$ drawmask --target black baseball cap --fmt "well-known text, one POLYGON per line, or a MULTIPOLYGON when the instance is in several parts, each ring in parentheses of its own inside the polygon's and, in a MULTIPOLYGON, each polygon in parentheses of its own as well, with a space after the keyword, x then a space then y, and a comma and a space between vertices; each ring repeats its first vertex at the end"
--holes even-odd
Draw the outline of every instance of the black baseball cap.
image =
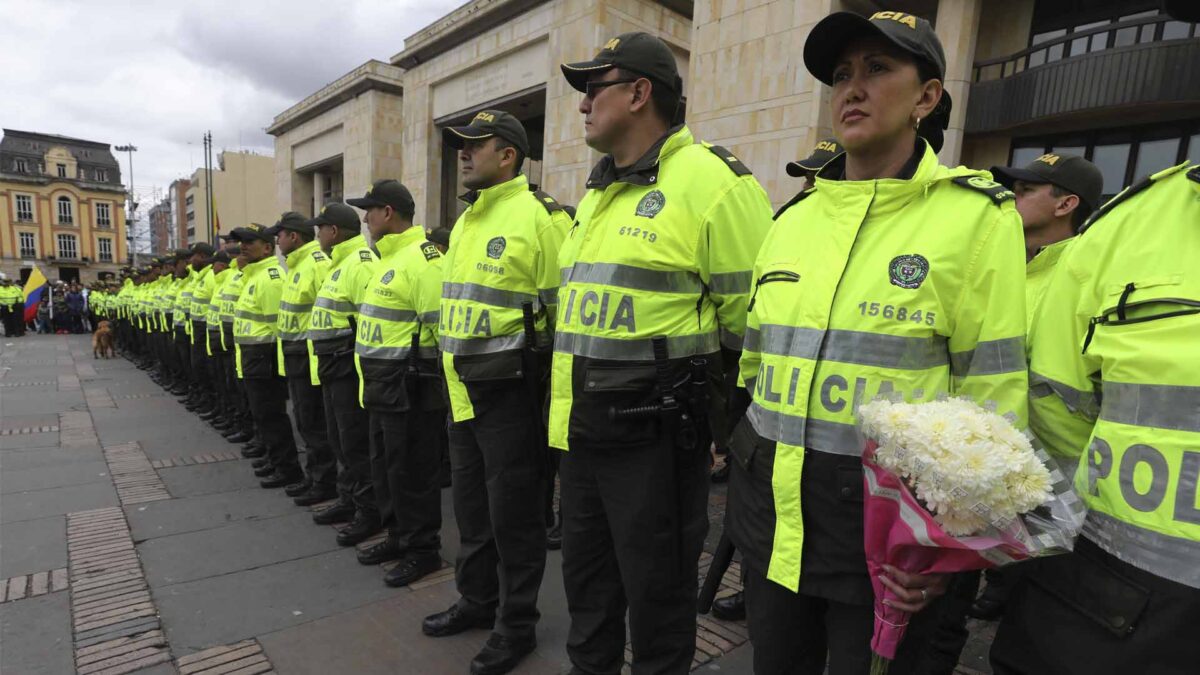
POLYGON ((1084 158, 1075 155, 1047 153, 1034 160, 1022 168, 993 166, 991 171, 996 181, 1011 189, 1016 181, 1038 184, 1052 184, 1077 196, 1090 211, 1099 207, 1103 191, 1103 177, 1098 167, 1084 158))
POLYGON ((345 229, 360 229, 360 221, 358 213, 351 207, 336 201, 325 205, 318 214, 307 222, 311 226, 330 225, 345 229))
MULTIPOLYGON (((828 15, 811 29, 803 49, 803 56, 806 67, 815 78, 828 86, 832 86, 832 76, 844 49, 856 38, 874 36, 881 37, 917 59, 930 65, 944 85, 946 62, 944 50, 932 26, 927 20, 900 11, 878 11, 869 18, 850 12, 838 12, 828 15)), ((944 89, 936 109, 920 124, 917 134, 926 139, 935 151, 940 150, 944 139, 943 131, 948 127, 952 103, 951 95, 944 89)))
POLYGON ((573 63, 563 63, 560 67, 569 84, 579 92, 586 92, 586 84, 591 73, 601 73, 613 68, 631 71, 666 87, 676 94, 682 96, 683 86, 675 57, 666 43, 657 37, 644 32, 628 32, 608 40, 600 51, 592 60, 573 63))
POLYGON ((210 244, 206 242, 198 242, 189 247, 190 255, 201 254, 207 257, 211 257, 215 253, 216 249, 210 244))
POLYGON ((364 197, 355 199, 347 199, 346 204, 363 209, 390 206, 399 214, 404 217, 411 218, 415 212, 415 202, 409 190, 401 183, 394 179, 382 179, 375 182, 368 188, 364 197))
POLYGON ((274 243, 273 237, 267 233, 267 228, 260 224, 256 223, 251 223, 246 226, 235 228, 226 238, 241 242, 259 240, 274 243))
POLYGON ((308 224, 308 219, 298 212, 289 211, 282 214, 281 218, 271 227, 267 229, 267 234, 274 237, 284 230, 295 231, 312 235, 312 226, 308 224))
POLYGON ((510 114, 499 110, 490 109, 479 111, 467 126, 451 127, 442 128, 443 142, 452 148, 461 149, 465 140, 480 140, 497 136, 511 142, 525 155, 529 155, 529 144, 527 134, 522 123, 510 114))
POLYGON ((450 230, 444 227, 440 227, 427 232, 427 239, 432 242, 444 246, 449 246, 450 230))
POLYGON ((233 255, 229 252, 225 250, 219 250, 211 257, 210 263, 219 263, 228 264, 232 262, 233 255))
POLYGON ((790 176, 799 177, 810 171, 814 172, 819 170, 832 159, 843 151, 834 137, 820 139, 808 157, 787 163, 786 171, 790 176))

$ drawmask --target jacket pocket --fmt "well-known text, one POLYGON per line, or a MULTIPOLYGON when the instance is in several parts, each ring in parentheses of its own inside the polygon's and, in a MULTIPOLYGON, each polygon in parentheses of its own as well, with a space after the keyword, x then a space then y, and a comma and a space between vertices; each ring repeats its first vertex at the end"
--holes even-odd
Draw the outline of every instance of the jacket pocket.
POLYGON ((384 410, 401 412, 409 410, 410 404, 406 382, 406 374, 402 361, 389 364, 371 363, 364 359, 361 363, 363 379, 363 405, 368 409, 384 410))
POLYGON ((1069 607, 1118 638, 1124 638, 1134 631, 1149 602, 1150 591, 1114 570, 1086 551, 1086 547, 1079 547, 1074 554, 1052 557, 1042 561, 1037 569, 1029 571, 1029 581, 1037 590, 1058 598, 1069 607))
POLYGON ((655 393, 656 374, 653 365, 608 365, 586 364, 577 370, 575 389, 578 393, 572 406, 571 436, 586 444, 613 446, 650 443, 659 440, 661 424, 658 414, 633 417, 614 416, 614 412, 658 402, 655 393))
POLYGON ((277 355, 274 345, 242 345, 240 349, 241 355, 242 377, 248 379, 277 377, 277 355))
POLYGON ((454 357, 454 368, 460 380, 465 383, 475 383, 498 382, 516 380, 522 377, 522 362, 520 350, 511 350, 493 354, 465 355, 458 355, 454 357))
POLYGON ((357 377, 354 362, 354 352, 350 350, 318 355, 318 377, 322 380, 332 380, 350 377, 357 377))

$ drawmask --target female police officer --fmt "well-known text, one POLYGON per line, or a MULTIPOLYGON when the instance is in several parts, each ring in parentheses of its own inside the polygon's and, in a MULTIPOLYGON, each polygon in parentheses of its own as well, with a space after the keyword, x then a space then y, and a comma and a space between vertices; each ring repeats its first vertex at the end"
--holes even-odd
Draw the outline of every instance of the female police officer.
MULTIPOLYGON (((861 445, 854 423, 857 403, 898 391, 910 400, 929 400, 945 392, 991 402, 1025 420, 1027 379, 1023 352, 1024 310, 1021 223, 1008 192, 983 172, 939 166, 936 157, 951 105, 942 87, 945 63, 942 47, 927 21, 900 12, 880 12, 868 19, 847 12, 830 15, 814 26, 803 51, 809 72, 833 89, 830 103, 835 136, 845 151, 817 173, 814 185, 795 197, 779 214, 757 258, 740 374, 752 399, 747 414, 749 444, 736 444, 728 527, 747 567, 746 600, 756 673, 821 672, 827 661, 832 675, 869 671, 873 595, 863 549, 861 445)), ((892 673, 929 672, 934 651, 931 638, 950 578, 890 571, 883 582, 905 601, 895 606, 914 613, 892 673)))

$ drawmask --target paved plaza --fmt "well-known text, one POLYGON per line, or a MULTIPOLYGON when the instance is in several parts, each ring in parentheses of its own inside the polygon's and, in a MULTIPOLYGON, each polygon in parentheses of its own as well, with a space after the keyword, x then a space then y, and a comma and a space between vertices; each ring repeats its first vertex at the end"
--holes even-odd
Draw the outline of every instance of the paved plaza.
MULTIPOLYGON (((358 564, 353 551, 336 545, 334 528, 312 524, 310 509, 297 507, 279 490, 261 490, 246 458, 126 360, 93 360, 88 336, 32 336, 0 342, 0 671, 6 674, 117 673, 463 673, 488 636, 483 630, 435 640, 421 635, 421 618, 449 606, 457 598, 451 566, 459 541, 448 490, 443 491, 445 522, 442 534, 444 569, 406 589, 390 589, 382 583, 384 570, 358 564)), ((514 672, 525 674, 558 674, 570 670, 564 646, 569 622, 562 582, 560 552, 551 552, 540 597, 539 649, 514 672)), ((751 652, 744 623, 701 618, 695 669, 699 673, 751 673, 751 652)), ((973 636, 959 672, 972 675, 987 671, 985 658, 989 626, 972 622, 973 636)), ((724 512, 725 486, 714 486, 710 502, 711 530, 707 550, 712 551, 724 512)), ((726 576, 722 596, 738 589, 736 564, 726 576)))

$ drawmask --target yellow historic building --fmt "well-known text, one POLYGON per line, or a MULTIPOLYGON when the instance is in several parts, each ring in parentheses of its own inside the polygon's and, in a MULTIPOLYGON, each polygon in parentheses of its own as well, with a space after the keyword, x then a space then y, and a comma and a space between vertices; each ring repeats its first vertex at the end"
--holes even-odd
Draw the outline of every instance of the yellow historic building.
POLYGON ((121 182, 119 166, 108 144, 48 134, 4 129, 0 150, 0 269, 12 279, 24 281, 34 265, 40 266, 47 279, 89 282, 116 272, 126 261, 125 189, 121 182))

